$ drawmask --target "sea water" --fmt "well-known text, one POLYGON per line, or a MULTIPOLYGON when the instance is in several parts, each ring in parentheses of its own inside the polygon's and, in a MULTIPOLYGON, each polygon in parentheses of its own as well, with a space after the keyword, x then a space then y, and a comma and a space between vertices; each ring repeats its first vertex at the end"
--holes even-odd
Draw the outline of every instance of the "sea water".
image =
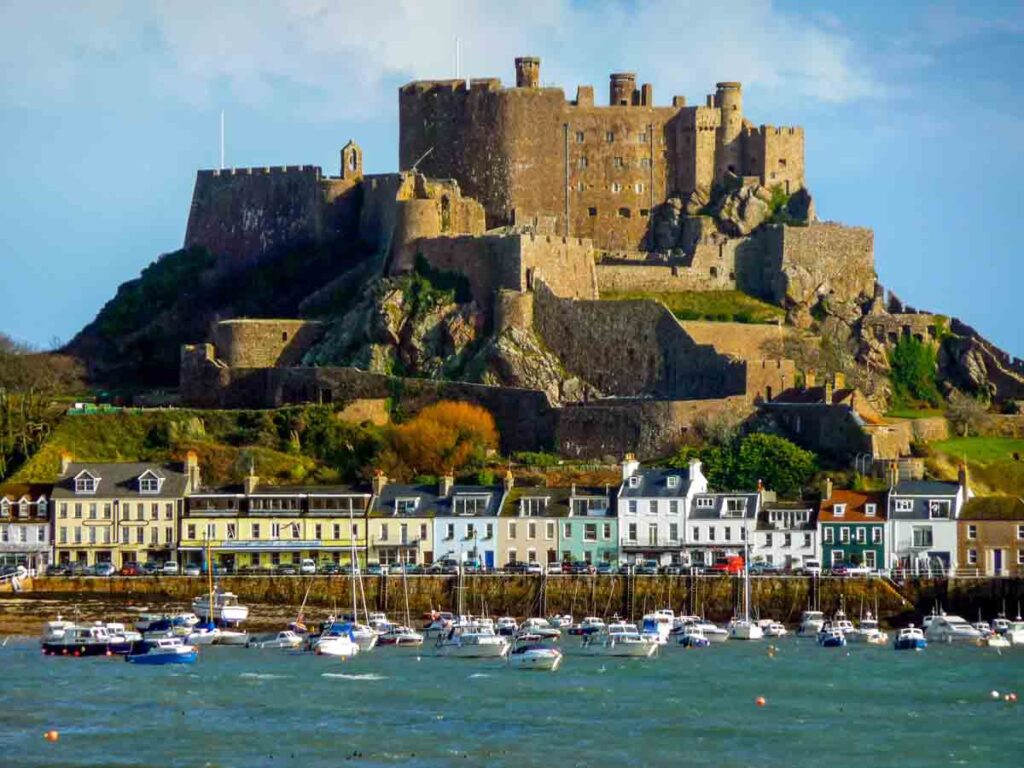
POLYGON ((890 647, 819 648, 813 641, 786 638, 769 655, 767 643, 729 642, 706 649, 665 648, 658 658, 639 660, 567 656, 557 673, 515 670, 501 661, 436 658, 429 642, 420 650, 381 648, 347 661, 285 651, 204 647, 195 666, 153 667, 130 665, 118 658, 83 659, 44 657, 34 641, 11 639, 0 652, 0 766, 340 766, 675 766, 810 766, 836 763, 900 767, 958 765, 1021 766, 1024 753, 1024 702, 1008 703, 1001 697, 1013 691, 1024 701, 1024 648, 1003 650, 935 645, 922 652, 896 652, 890 647), (60 732, 56 743, 42 738, 49 729, 60 732))

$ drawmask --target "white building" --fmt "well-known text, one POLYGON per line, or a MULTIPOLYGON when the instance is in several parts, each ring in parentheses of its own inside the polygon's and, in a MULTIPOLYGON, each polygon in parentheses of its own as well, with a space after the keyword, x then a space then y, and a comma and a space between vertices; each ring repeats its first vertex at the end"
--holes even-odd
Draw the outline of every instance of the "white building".
POLYGON ((687 558, 692 565, 710 565, 729 556, 743 555, 747 541, 752 539, 760 508, 760 494, 746 492, 709 493, 705 491, 695 494, 692 499, 687 516, 685 532, 685 549, 687 558))
POLYGON ((773 565, 784 570, 790 570, 803 565, 807 560, 814 559, 820 561, 821 553, 817 530, 815 505, 802 502, 788 502, 764 501, 751 544, 751 562, 773 565))
POLYGON ((498 516, 503 504, 507 488, 501 485, 485 486, 454 485, 451 475, 442 478, 433 530, 434 560, 453 559, 461 563, 474 562, 491 570, 500 566, 498 550, 498 516))
POLYGON ((661 468, 641 469, 634 457, 628 455, 622 466, 623 481, 618 498, 618 515, 620 550, 625 561, 655 560, 660 564, 684 564, 685 524, 691 498, 707 491, 707 483, 698 460, 692 460, 687 470, 661 468))
POLYGON ((971 495, 967 486, 966 470, 961 468, 960 483, 932 481, 905 481, 897 483, 890 489, 888 498, 887 549, 890 568, 904 568, 916 573, 939 575, 953 575, 957 568, 957 520, 964 504, 971 495))

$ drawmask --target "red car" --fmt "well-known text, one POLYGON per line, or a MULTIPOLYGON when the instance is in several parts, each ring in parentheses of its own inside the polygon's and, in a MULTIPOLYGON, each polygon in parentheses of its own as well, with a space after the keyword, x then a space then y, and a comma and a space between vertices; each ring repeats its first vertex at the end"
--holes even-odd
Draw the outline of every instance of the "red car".
POLYGON ((132 562, 124 564, 120 570, 120 576, 140 576, 143 572, 138 563, 132 562))
POLYGON ((740 556, 731 556, 722 560, 716 561, 708 570, 710 573, 717 574, 737 575, 742 573, 744 568, 744 559, 740 556))

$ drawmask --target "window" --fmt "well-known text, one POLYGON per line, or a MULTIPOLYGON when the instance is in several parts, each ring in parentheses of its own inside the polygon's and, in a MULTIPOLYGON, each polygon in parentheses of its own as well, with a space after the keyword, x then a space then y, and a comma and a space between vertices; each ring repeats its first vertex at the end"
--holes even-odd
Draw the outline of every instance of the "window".
POLYGON ((104 506, 103 515, 104 519, 111 519, 112 515, 112 511, 111 509, 112 505, 109 503, 105 503, 104 506))
POLYGON ((613 182, 611 185, 611 192, 614 194, 620 193, 622 191, 622 187, 621 183, 617 182, 613 182))
POLYGON ((912 533, 914 547, 931 547, 933 544, 933 534, 931 526, 914 526, 912 533))
POLYGON ((583 192, 587 189, 586 184, 582 181, 578 181, 576 187, 576 191, 579 192, 583 192))
POLYGON ((866 530, 863 526, 856 528, 856 539, 857 543, 862 544, 866 543, 866 530))
POLYGON ((493 523, 487 523, 485 527, 485 532, 484 539, 491 539, 493 536, 493 523))
POLYGON ((972 524, 967 526, 967 539, 973 540, 977 538, 977 526, 972 524))
POLYGON ((677 542, 679 539, 679 527, 677 523, 670 523, 669 528, 669 540, 672 542, 677 542))
POLYGON ((466 528, 466 539, 476 539, 476 531, 474 523, 469 523, 466 528))
POLYGON ((615 138, 615 133, 611 131, 607 131, 605 136, 606 142, 610 143, 614 142, 615 138))
POLYGON ((644 169, 650 169, 652 164, 650 158, 642 158, 640 161, 640 167, 644 169))
POLYGON ((1019 524, 1017 527, 1017 538, 1020 539, 1024 539, 1024 525, 1019 524))
POLYGON ((732 530, 730 526, 724 526, 724 541, 732 541, 732 530))
POLYGON ((873 544, 881 543, 882 537, 882 528, 877 526, 872 528, 872 535, 871 539, 873 544))
POLYGON ((145 473, 139 480, 139 485, 140 493, 147 494, 154 494, 159 492, 160 484, 159 479, 150 473, 145 473))
MULTIPOLYGON (((251 526, 252 538, 256 540, 260 538, 260 523, 253 523, 251 526)), ((335 539, 340 538, 337 531, 338 526, 335 526, 336 530, 335 539)))
POLYGON ((624 169, 624 162, 622 157, 614 157, 612 165, 616 169, 624 169))
POLYGON ((150 545, 157 545, 159 542, 159 528, 155 527, 149 528, 150 534, 150 545))
POLYGON ((679 487, 679 476, 675 475, 669 475, 666 480, 666 484, 667 488, 674 489, 679 487))
POLYGON ((638 510, 638 504, 636 500, 630 500, 628 503, 628 510, 629 514, 633 514, 633 515, 637 514, 638 510))
POLYGON ((618 209, 617 214, 620 218, 631 218, 631 210, 627 207, 623 207, 618 209))
POLYGON ((1018 566, 1024 566, 1024 549, 1020 549, 1017 553, 1017 562, 1018 566))
POLYGON ((967 560, 969 565, 977 565, 977 551, 974 549, 969 549, 967 552, 967 560))
POLYGON ((520 514, 524 516, 541 516, 546 512, 548 504, 548 498, 544 497, 521 498, 520 505, 520 514))
POLYGON ((908 512, 912 511, 913 505, 912 500, 898 499, 895 502, 895 512, 908 512))
POLYGON ((950 502, 947 500, 929 500, 929 519, 950 519, 950 502))
POLYGON ((279 523, 271 523, 271 538, 275 540, 281 538, 281 527, 279 523))
POLYGON ((389 532, 387 523, 383 523, 380 527, 380 541, 384 542, 388 541, 389 537, 389 532))
POLYGON ((846 509, 846 504, 835 504, 833 510, 835 517, 844 517, 846 509))
POLYGON ((139 526, 136 530, 136 543, 140 545, 144 545, 144 538, 145 528, 139 526))
POLYGON ((159 504, 153 503, 151 506, 151 520, 159 520, 159 504))
POLYGON ((333 539, 337 540, 341 538, 341 525, 337 523, 334 523, 332 532, 333 534, 333 539))
POLYGON ((648 503, 648 510, 649 514, 656 515, 659 513, 659 504, 657 500, 650 500, 648 503))
POLYGON ((481 514, 486 512, 489 499, 489 495, 458 495, 454 500, 453 506, 455 515, 468 515, 481 514))
POLYGON ((586 523, 584 527, 584 541, 597 541, 597 523, 586 523))
POLYGON ((61 544, 67 544, 67 528, 61 527, 59 530, 59 540, 61 544))
POLYGON ((844 526, 840 530, 840 543, 845 544, 849 543, 850 539, 850 532, 849 528, 844 526))
POLYGON ((709 526, 708 535, 708 541, 711 542, 715 541, 716 535, 716 528, 713 526, 709 526))
POLYGON ((398 515, 414 513, 418 505, 418 498, 400 498, 395 500, 395 510, 398 515))
POLYGON ((870 517, 874 517, 876 515, 877 507, 876 503, 867 503, 865 506, 865 515, 870 517))
POLYGON ((669 500, 669 515, 679 515, 679 502, 676 500, 669 500))
POLYGON ((585 133, 582 131, 577 131, 575 135, 576 139, 576 143, 582 144, 585 140, 585 133))
POLYGON ((656 523, 650 523, 648 527, 648 534, 649 542, 653 545, 658 545, 658 527, 656 523))
POLYGON ((60 503, 59 508, 59 518, 67 518, 67 514, 68 512, 67 507, 67 503, 60 503))
POLYGON ((196 528, 195 524, 188 524, 186 527, 186 538, 190 540, 196 540, 196 528))
POLYGON ((773 547, 773 536, 770 532, 765 534, 765 547, 773 547))
POLYGON ((641 182, 636 182, 634 185, 634 192, 637 194, 643 194, 645 190, 645 185, 641 182))
POLYGON ((823 530, 823 542, 829 544, 834 543, 834 529, 831 527, 825 527, 823 530))
POLYGON ((844 551, 840 549, 834 549, 831 553, 831 564, 834 566, 842 564, 844 561, 844 551))
POLYGON ((628 541, 637 541, 637 523, 628 523, 628 541))
MULTIPOLYGON (((88 530, 88 540, 89 544, 96 544, 97 540, 97 529, 94 527, 89 527, 88 530)), ((140 529, 140 533, 143 531, 140 529)))
POLYGON ((237 538, 237 523, 228 523, 226 530, 226 539, 233 540, 237 538))
POLYGON ((700 528, 696 527, 693 527, 692 532, 692 539, 695 543, 700 541, 700 528))
POLYGON ((216 523, 208 523, 206 530, 206 538, 211 539, 216 538, 216 523))
POLYGON ((169 520, 173 519, 174 513, 174 507, 173 503, 165 503, 165 519, 169 520))
POLYGON ((536 538, 536 523, 532 521, 528 523, 528 530, 527 537, 530 541, 536 538))
POLYGON ((747 500, 744 498, 727 498, 725 508, 725 517, 742 517, 745 512, 747 500))
MULTIPOLYGON (((145 520, 145 505, 142 503, 138 503, 136 506, 136 516, 139 521, 145 520)), ((128 505, 125 506, 128 508, 128 505)))
POLYGON ((445 527, 445 539, 449 540, 454 539, 455 535, 455 525, 452 523, 447 523, 445 527))
POLYGON ((698 497, 696 500, 696 509, 713 509, 715 505, 715 499, 712 497, 698 497))
POLYGON ((509 538, 517 538, 517 524, 514 522, 508 522, 508 534, 509 538))
POLYGON ((577 165, 580 170, 585 170, 588 166, 588 159, 585 155, 578 158, 577 165))
POLYGON ((588 215, 591 217, 596 217, 598 214, 598 209, 595 207, 589 207, 588 210, 588 215))
POLYGON ((74 517, 77 519, 81 519, 83 515, 83 505, 80 503, 75 503, 74 508, 74 517))
POLYGON ((89 506, 89 519, 94 520, 98 519, 98 505, 95 503, 91 503, 89 506))
POLYGON ((314 538, 318 540, 322 539, 322 524, 314 524, 314 538))
POLYGON ((545 528, 545 538, 549 540, 554 540, 556 531, 555 523, 551 522, 547 522, 545 528))
POLYGON ((82 529, 76 526, 74 529, 74 544, 82 544, 82 529))
POLYGON ((611 523, 603 523, 603 530, 602 535, 603 539, 607 541, 611 539, 611 523))
POLYGON ((126 527, 121 527, 121 544, 130 544, 130 538, 131 530, 126 527))
POLYGON ((508 549, 508 562, 513 563, 517 561, 517 549, 508 549))
POLYGON ((803 544, 804 548, 810 548, 812 545, 812 534, 808 533, 804 533, 803 538, 803 544))
POLYGON ((792 544, 792 534, 787 532, 783 537, 783 546, 789 548, 792 544))
POLYGON ((97 486, 97 479, 87 472, 82 472, 75 480, 75 493, 95 493, 97 486))

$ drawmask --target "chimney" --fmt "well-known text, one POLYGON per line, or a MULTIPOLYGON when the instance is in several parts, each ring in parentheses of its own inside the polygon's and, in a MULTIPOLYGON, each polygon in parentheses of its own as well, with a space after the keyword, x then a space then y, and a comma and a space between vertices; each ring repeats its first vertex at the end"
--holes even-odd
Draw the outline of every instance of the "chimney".
POLYGON ((653 99, 653 85, 646 83, 642 85, 640 93, 640 106, 650 107, 654 106, 653 99))
POLYGON ((387 476, 379 469, 375 469, 373 475, 371 482, 372 494, 375 496, 379 496, 382 492, 388 481, 387 476))
POLYGON ((831 499, 833 492, 833 482, 831 477, 826 477, 823 484, 823 501, 826 500, 831 499))
POLYGON ((833 384, 831 379, 826 379, 824 387, 824 391, 823 402, 827 405, 832 404, 833 398, 833 384))
POLYGON ((689 460, 688 474, 690 482, 694 482, 702 477, 702 464, 700 460, 695 458, 689 460))
POLYGON ((804 374, 804 385, 805 389, 810 389, 816 387, 816 374, 812 371, 806 371, 804 374))
POLYGON ((438 492, 440 497, 445 498, 450 496, 452 488, 454 484, 454 476, 451 470, 449 470, 440 477, 438 492))
POLYGON ((503 486, 505 493, 510 492, 514 485, 514 478, 511 469, 507 469, 503 479, 503 486))
POLYGON ((255 474, 254 461, 250 460, 249 472, 243 480, 243 487, 244 493, 248 496, 254 493, 259 483, 259 479, 255 474))
POLYGON ((516 87, 521 88, 535 88, 539 87, 540 75, 540 58, 531 56, 524 56, 515 58, 516 82, 516 87))
POLYGON ((834 385, 834 389, 838 391, 846 388, 845 374, 842 372, 836 372, 833 377, 834 385))
POLYGON ((960 462, 958 469, 958 481, 963 491, 965 501, 968 496, 969 481, 968 468, 965 462, 960 462))
POLYGON ((594 106, 594 93, 593 86, 589 85, 580 85, 577 90, 576 101, 576 105, 580 107, 590 107, 594 106))
POLYGON ((639 463, 636 459, 635 454, 631 453, 626 453, 621 464, 622 474, 622 480, 625 481, 639 470, 639 463))
POLYGON ((67 450, 61 452, 60 457, 60 471, 61 475, 66 474, 73 460, 73 455, 67 450))
POLYGON ((188 487, 190 491, 197 491, 201 486, 201 477, 197 453, 193 450, 189 450, 186 455, 185 462, 185 471, 188 487))
POLYGON ((899 472, 898 463, 894 460, 889 462, 888 467, 888 477, 890 488, 895 487, 899 481, 899 472))

